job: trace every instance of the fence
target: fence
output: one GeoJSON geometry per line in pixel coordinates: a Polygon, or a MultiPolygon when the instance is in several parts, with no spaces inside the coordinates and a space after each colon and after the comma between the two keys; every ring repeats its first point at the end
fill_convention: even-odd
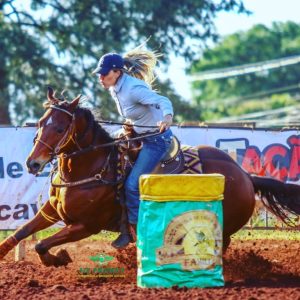
{"type": "MultiPolygon", "coordinates": [[[[227,127],[205,127],[193,126],[179,127],[173,126],[172,130],[183,144],[194,145],[210,145],[224,150],[248,172],[272,177],[284,181],[300,184],[300,166],[298,162],[300,158],[300,137],[298,129],[292,129],[279,131],[277,130],[229,127],[227,123],[227,127]]],[[[0,127],[0,230],[9,229],[15,229],[27,220],[32,218],[39,206],[36,200],[47,179],[50,167],[38,178],[27,174],[24,162],[32,146],[32,142],[35,132],[35,128],[31,127],[22,128],[0,127]]],[[[250,228],[287,228],[284,224],[278,223],[269,212],[261,212],[261,218],[254,217],[246,226],[250,228]]],[[[47,187],[45,191],[44,200],[47,196],[47,187]]]]}

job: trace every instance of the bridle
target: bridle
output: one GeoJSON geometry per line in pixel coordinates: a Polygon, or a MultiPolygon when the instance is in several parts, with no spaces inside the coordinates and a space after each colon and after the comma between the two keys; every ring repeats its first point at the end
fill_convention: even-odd
{"type": "MultiPolygon", "coordinates": [[[[65,109],[62,108],[55,105],[50,105],[49,108],[61,111],[62,112],[63,112],[72,118],[72,120],[66,131],[64,135],[55,147],[53,147],[46,142],[41,139],[37,139],[38,131],[35,138],[34,139],[34,144],[37,142],[42,144],[48,148],[51,152],[51,157],[50,161],[51,161],[55,158],[54,157],[58,155],[61,150],[63,146],[67,144],[69,140],[65,141],[68,137],[72,129],[73,125],[75,122],[75,114],[70,112],[65,109]]],[[[78,143],[75,142],[76,146],[78,143]]],[[[72,134],[71,137],[72,139],[72,134]]]]}

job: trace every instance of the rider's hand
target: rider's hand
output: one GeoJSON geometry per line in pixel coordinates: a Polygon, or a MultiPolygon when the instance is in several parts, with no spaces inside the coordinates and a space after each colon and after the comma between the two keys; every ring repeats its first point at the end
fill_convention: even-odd
{"type": "Polygon", "coordinates": [[[157,124],[159,127],[159,132],[163,132],[169,128],[172,124],[173,120],[173,118],[171,114],[167,114],[169,115],[164,116],[164,120],[157,123],[157,124]]]}
{"type": "Polygon", "coordinates": [[[131,134],[133,133],[133,129],[132,122],[129,120],[127,118],[122,127],[123,129],[124,134],[126,135],[131,134]]]}

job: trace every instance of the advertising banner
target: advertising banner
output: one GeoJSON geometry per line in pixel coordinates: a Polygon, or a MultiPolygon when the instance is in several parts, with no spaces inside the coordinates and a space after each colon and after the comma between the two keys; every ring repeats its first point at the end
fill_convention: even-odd
{"type": "MultiPolygon", "coordinates": [[[[173,131],[183,145],[208,145],[219,148],[225,151],[247,171],[251,173],[278,179],[282,181],[300,184],[300,136],[297,130],[278,131],[262,130],[257,130],[245,128],[214,128],[192,127],[172,127],[173,131]]],[[[34,216],[41,204],[45,202],[48,197],[49,181],[49,176],[51,165],[47,165],[42,174],[38,176],[28,174],[25,162],[32,148],[36,128],[32,127],[17,128],[9,127],[0,128],[0,230],[10,229],[14,229],[23,224],[34,216]]]]}
{"type": "Polygon", "coordinates": [[[34,128],[0,128],[0,230],[7,229],[15,229],[33,217],[40,207],[39,199],[39,194],[42,193],[42,199],[47,199],[48,189],[45,185],[50,171],[50,166],[46,166],[43,173],[36,177],[27,172],[25,161],[31,150],[36,129],[34,128]]]}

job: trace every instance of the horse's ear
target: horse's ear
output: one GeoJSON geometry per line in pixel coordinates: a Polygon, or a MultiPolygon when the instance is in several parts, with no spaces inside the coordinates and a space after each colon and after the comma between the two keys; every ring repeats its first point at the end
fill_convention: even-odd
{"type": "Polygon", "coordinates": [[[53,97],[54,91],[51,86],[48,86],[47,89],[48,90],[47,94],[47,98],[51,103],[53,101],[53,97]]]}
{"type": "Polygon", "coordinates": [[[65,93],[68,91],[65,89],[61,92],[62,100],[67,100],[67,96],[66,98],[65,93]]]}
{"type": "Polygon", "coordinates": [[[55,105],[56,103],[57,105],[58,101],[55,97],[55,93],[52,87],[50,86],[48,86],[47,98],[50,103],[55,105]]]}
{"type": "Polygon", "coordinates": [[[82,95],[80,93],[75,99],[74,98],[70,104],[70,107],[72,111],[74,111],[78,105],[80,99],[82,95]]]}

